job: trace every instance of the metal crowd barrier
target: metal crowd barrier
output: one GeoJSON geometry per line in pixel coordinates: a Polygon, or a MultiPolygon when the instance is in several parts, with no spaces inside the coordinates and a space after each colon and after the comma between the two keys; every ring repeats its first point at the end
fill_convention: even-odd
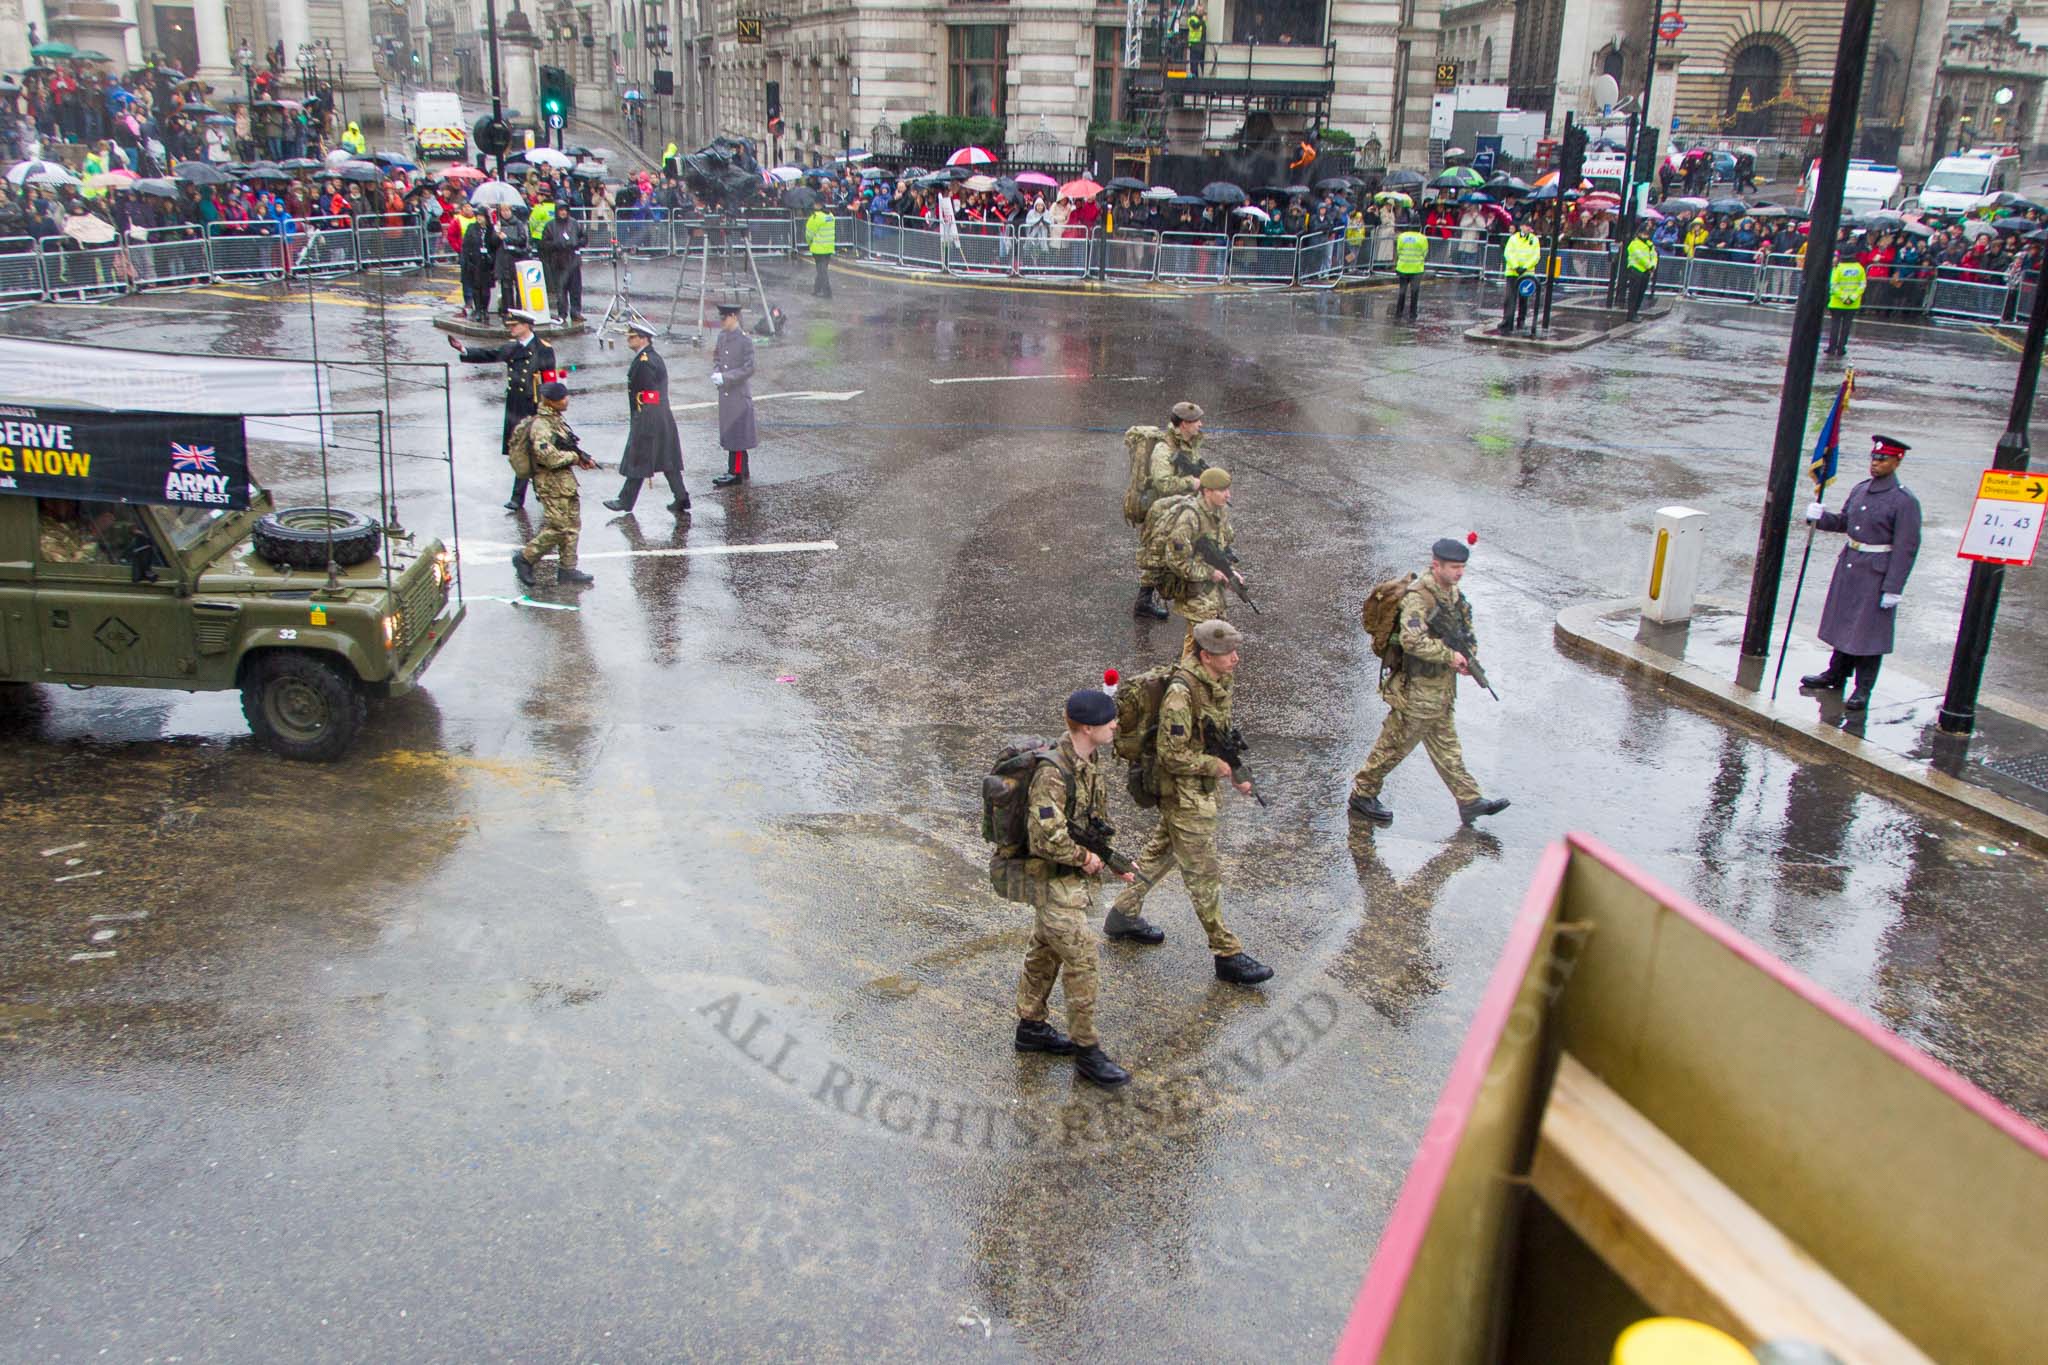
{"type": "Polygon", "coordinates": [[[362,269],[398,269],[407,270],[424,268],[426,261],[425,229],[417,226],[359,226],[356,230],[358,260],[362,269]]]}
{"type": "Polygon", "coordinates": [[[45,286],[37,241],[30,237],[0,237],[0,300],[36,300],[43,296],[45,286]]]}
{"type": "Polygon", "coordinates": [[[115,245],[91,248],[73,246],[42,250],[43,275],[45,294],[53,300],[74,299],[80,301],[118,296],[129,291],[133,268],[126,245],[115,245]]]}
{"type": "Polygon", "coordinates": [[[296,275],[331,275],[351,273],[360,268],[355,231],[347,219],[335,217],[308,217],[295,220],[293,230],[285,239],[291,272],[296,275]]]}
{"type": "Polygon", "coordinates": [[[230,225],[217,223],[209,225],[205,247],[212,276],[217,279],[282,278],[285,270],[283,240],[270,224],[261,225],[261,230],[229,231],[230,225]]]}
{"type": "MultiPolygon", "coordinates": [[[[172,226],[147,229],[139,237],[131,232],[128,248],[136,289],[192,287],[210,282],[213,271],[206,237],[197,226],[172,226]]],[[[214,223],[213,227],[233,226],[214,223]]]]}
{"type": "Polygon", "coordinates": [[[1102,270],[1105,277],[1127,280],[1151,280],[1156,278],[1159,266],[1161,234],[1155,231],[1137,231],[1122,230],[1103,238],[1101,252],[1102,270]]]}
{"type": "Polygon", "coordinates": [[[1230,262],[1230,243],[1227,237],[1217,234],[1161,233],[1156,279],[1195,282],[1221,282],[1228,278],[1230,262]]]}

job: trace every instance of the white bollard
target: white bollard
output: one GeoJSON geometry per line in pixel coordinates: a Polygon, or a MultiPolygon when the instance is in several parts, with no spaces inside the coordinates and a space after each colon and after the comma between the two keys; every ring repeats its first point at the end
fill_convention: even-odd
{"type": "Polygon", "coordinates": [[[1640,611],[1643,619],[1666,624],[1688,621],[1693,616],[1700,569],[1705,546],[1704,531],[1707,513],[1680,506],[1667,506],[1656,510],[1653,543],[1640,611]]]}

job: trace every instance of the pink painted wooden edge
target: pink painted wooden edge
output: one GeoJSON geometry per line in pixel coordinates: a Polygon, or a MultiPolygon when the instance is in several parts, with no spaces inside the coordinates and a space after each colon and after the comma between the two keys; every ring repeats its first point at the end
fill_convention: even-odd
{"type": "Polygon", "coordinates": [[[1546,848],[1513,925],[1496,970],[1477,1009],[1380,1241],[1332,1359],[1342,1365],[1371,1365],[1376,1360],[1403,1293],[1498,1042],[1519,996],[1569,863],[1570,847],[1561,841],[1546,848]]]}
{"type": "Polygon", "coordinates": [[[1656,879],[1637,871],[1601,842],[1585,834],[1571,834],[1544,852],[1418,1150],[1331,1359],[1339,1365],[1373,1365],[1384,1342],[1502,1032],[1523,987],[1536,948],[1574,851],[1592,858],[1805,1001],[1848,1028],[2041,1159],[2048,1160],[2048,1135],[1988,1094],[1849,1007],[1656,879]]]}

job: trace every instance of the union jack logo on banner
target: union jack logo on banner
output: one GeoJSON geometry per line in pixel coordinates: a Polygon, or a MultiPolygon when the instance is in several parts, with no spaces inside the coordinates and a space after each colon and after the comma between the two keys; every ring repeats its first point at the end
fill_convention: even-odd
{"type": "Polygon", "coordinates": [[[219,472],[214,447],[171,443],[172,471],[183,471],[215,473],[219,472]]]}

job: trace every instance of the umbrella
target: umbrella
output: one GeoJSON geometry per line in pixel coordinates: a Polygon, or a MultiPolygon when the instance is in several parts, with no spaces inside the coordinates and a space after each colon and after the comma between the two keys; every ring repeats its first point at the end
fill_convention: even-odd
{"type": "Polygon", "coordinates": [[[1207,202],[1224,205],[1242,204],[1248,202],[1248,197],[1243,189],[1233,183],[1217,181],[1204,186],[1201,197],[1207,202]]]}
{"type": "Polygon", "coordinates": [[[939,168],[932,173],[936,177],[944,181],[957,182],[963,181],[973,173],[967,167],[959,165],[947,165],[939,168]]]}
{"type": "Polygon", "coordinates": [[[213,114],[205,117],[204,122],[211,126],[233,126],[235,121],[233,117],[225,114],[213,114]]]}
{"type": "Polygon", "coordinates": [[[392,153],[380,152],[368,153],[364,159],[388,168],[410,172],[418,169],[417,164],[392,153]]]}
{"type": "Polygon", "coordinates": [[[602,167],[586,165],[580,165],[568,172],[572,177],[596,180],[604,180],[606,173],[602,167]]]}
{"type": "Polygon", "coordinates": [[[996,189],[997,182],[991,177],[984,174],[970,176],[962,185],[967,191],[985,193],[996,189]]]}
{"type": "Polygon", "coordinates": [[[2032,211],[2048,211],[2043,205],[2012,192],[2001,192],[1994,197],[1993,202],[1995,207],[2021,212],[2032,211]]]}
{"type": "Polygon", "coordinates": [[[1696,147],[1685,151],[1683,161],[1687,163],[1694,163],[1709,156],[1709,152],[1703,148],[1696,147]]]}
{"type": "Polygon", "coordinates": [[[10,76],[0,75],[0,94],[7,94],[20,93],[23,88],[19,81],[10,76]]]}
{"type": "Polygon", "coordinates": [[[808,213],[819,201],[818,192],[806,186],[798,185],[791,188],[784,193],[782,200],[783,206],[794,212],[808,213]]]}
{"type": "Polygon", "coordinates": [[[1017,175],[1016,182],[1021,186],[1037,186],[1053,189],[1057,189],[1059,182],[1053,177],[1044,173],[1035,171],[1028,171],[1017,175]]]}
{"type": "Polygon", "coordinates": [[[1448,162],[1468,158],[1472,153],[1461,147],[1452,146],[1446,149],[1444,153],[1444,159],[1448,162]]]}
{"type": "Polygon", "coordinates": [[[1024,192],[1015,179],[1008,177],[1003,177],[995,180],[995,192],[1012,201],[1021,201],[1025,196],[1024,192]]]}
{"type": "Polygon", "coordinates": [[[1395,204],[1405,207],[1413,207],[1413,198],[1405,192],[1384,190],[1374,194],[1374,202],[1381,204],[1395,204]]]}
{"type": "Polygon", "coordinates": [[[1209,207],[1209,201],[1198,196],[1176,195],[1167,201],[1170,205],[1185,207],[1209,207]]]}
{"type": "Polygon", "coordinates": [[[1247,204],[1235,207],[1232,212],[1237,215],[1241,215],[1262,222],[1270,221],[1271,215],[1265,210],[1256,206],[1247,204]]]}
{"type": "Polygon", "coordinates": [[[85,245],[100,245],[116,240],[117,232],[111,223],[90,214],[77,214],[66,219],[62,230],[65,235],[85,245]]]}
{"type": "Polygon", "coordinates": [[[75,53],[74,60],[103,63],[111,63],[117,59],[95,50],[81,50],[75,53]]]}
{"type": "Polygon", "coordinates": [[[115,169],[88,176],[84,183],[87,189],[123,189],[139,179],[133,172],[123,169],[115,169]]]}
{"type": "Polygon", "coordinates": [[[480,183],[488,179],[487,175],[474,167],[466,165],[458,165],[449,168],[440,174],[439,179],[444,182],[452,182],[457,184],[472,183],[480,183]]]}
{"type": "MultiPolygon", "coordinates": [[[[1908,221],[1901,224],[1901,230],[1910,235],[1920,238],[1930,238],[1933,234],[1933,229],[1925,224],[1917,221],[1908,221]]],[[[2028,239],[2032,240],[2038,237],[2048,237],[2048,232],[2038,231],[2028,234],[2028,239]]]]}
{"type": "Polygon", "coordinates": [[[541,147],[532,149],[526,152],[526,159],[530,162],[565,169],[573,164],[573,159],[563,152],[552,148],[541,147]]]}
{"type": "MultiPolygon", "coordinates": [[[[1994,230],[2003,235],[2015,235],[2032,231],[2040,225],[2021,219],[2010,218],[1998,220],[1994,224],[1994,230]]],[[[1899,225],[1903,227],[1903,219],[1899,225]]]]}
{"type": "Polygon", "coordinates": [[[1058,186],[1059,196],[1081,200],[1092,199],[1102,193],[1103,187],[1094,181],[1084,178],[1078,178],[1058,186]]]}
{"type": "Polygon", "coordinates": [[[281,169],[295,172],[321,169],[324,163],[318,160],[302,157],[296,157],[278,163],[281,169]]]}
{"type": "Polygon", "coordinates": [[[1989,223],[1979,219],[1966,219],[1962,224],[1962,230],[1965,238],[1972,238],[1996,235],[1996,229],[1989,223]]]}
{"type": "Polygon", "coordinates": [[[178,112],[182,113],[203,116],[217,114],[221,112],[202,101],[191,101],[180,106],[178,112]]]}
{"type": "Polygon", "coordinates": [[[1526,182],[1514,176],[1502,174],[1496,174],[1485,182],[1483,188],[1497,197],[1517,197],[1529,194],[1533,187],[1526,182]]]}
{"type": "Polygon", "coordinates": [[[245,180],[285,181],[290,179],[289,173],[273,163],[265,162],[258,162],[245,167],[239,174],[245,180]]]}
{"type": "Polygon", "coordinates": [[[1902,214],[1887,210],[1877,210],[1867,215],[1867,221],[1873,225],[1879,225],[1895,228],[1903,226],[1904,219],[1902,214]]]}
{"type": "Polygon", "coordinates": [[[61,164],[42,160],[32,160],[18,163],[6,173],[6,181],[17,186],[27,184],[60,185],[78,185],[77,178],[61,164]]]}
{"type": "Polygon", "coordinates": [[[1422,187],[1425,183],[1425,177],[1418,172],[1410,170],[1393,170],[1385,174],[1382,179],[1382,188],[1395,189],[1409,189],[1422,187]]]}
{"type": "Polygon", "coordinates": [[[1490,204],[1494,202],[1491,196],[1482,192],[1474,191],[1470,191],[1458,197],[1458,202],[1468,204],[1490,204]]]}
{"type": "Polygon", "coordinates": [[[479,186],[471,193],[469,203],[480,208],[493,208],[499,206],[524,206],[525,200],[518,190],[511,185],[501,181],[492,181],[479,186]]]}
{"type": "Polygon", "coordinates": [[[1112,190],[1125,191],[1144,191],[1147,187],[1144,181],[1128,176],[1118,176],[1107,182],[1105,188],[1112,190]]]}
{"type": "Polygon", "coordinates": [[[35,45],[29,50],[32,56],[42,58],[68,59],[76,56],[78,50],[63,42],[50,41],[35,45]]]}
{"type": "Polygon", "coordinates": [[[159,198],[176,199],[180,194],[180,186],[178,182],[168,179],[143,179],[135,182],[128,188],[134,192],[159,198]]]}
{"type": "Polygon", "coordinates": [[[1482,211],[1493,221],[1505,226],[1513,226],[1513,215],[1501,205],[1489,203],[1483,206],[1482,211]]]}
{"type": "Polygon", "coordinates": [[[1705,211],[1708,207],[1708,201],[1698,197],[1673,197],[1662,200],[1662,206],[1666,211],[1689,212],[1705,211]]]}
{"type": "Polygon", "coordinates": [[[337,165],[355,158],[353,152],[347,148],[336,148],[327,152],[325,156],[326,164],[337,165]]]}
{"type": "Polygon", "coordinates": [[[1744,201],[1734,198],[1722,198],[1712,200],[1707,204],[1708,212],[1740,214],[1748,212],[1749,207],[1744,201]]]}
{"type": "Polygon", "coordinates": [[[1620,208],[1621,201],[1618,195],[1605,191],[1585,194],[1580,201],[1582,208],[1609,210],[1620,208]]]}
{"type": "Polygon", "coordinates": [[[630,102],[643,102],[647,97],[636,90],[629,90],[621,96],[622,100],[630,102]]]}
{"type": "Polygon", "coordinates": [[[947,166],[963,167],[993,165],[999,160],[993,153],[982,147],[969,145],[959,148],[946,159],[947,166]]]}
{"type": "Polygon", "coordinates": [[[884,167],[864,167],[860,173],[860,178],[864,180],[883,179],[888,178],[889,173],[884,167]]]}
{"type": "Polygon", "coordinates": [[[1665,215],[1654,207],[1646,206],[1641,210],[1641,218],[1653,222],[1659,222],[1664,221],[1665,215]]]}
{"type": "Polygon", "coordinates": [[[1170,200],[1176,197],[1176,192],[1169,187],[1161,186],[1154,186],[1144,191],[1142,198],[1149,201],[1163,201],[1170,200]]]}
{"type": "Polygon", "coordinates": [[[1332,177],[1315,182],[1315,188],[1320,191],[1337,192],[1345,192],[1351,189],[1356,183],[1353,179],[1346,177],[1332,177]]]}
{"type": "Polygon", "coordinates": [[[373,163],[362,161],[351,161],[342,164],[334,173],[343,179],[361,183],[379,183],[384,177],[384,171],[373,163]]]}
{"type": "Polygon", "coordinates": [[[1751,209],[1750,216],[1757,219],[1775,219],[1786,218],[1790,215],[1785,208],[1775,205],[1757,205],[1751,209]]]}
{"type": "Polygon", "coordinates": [[[1475,170],[1466,166],[1454,166],[1448,168],[1427,183],[1433,188],[1473,188],[1481,186],[1485,183],[1485,177],[1475,170]]]}
{"type": "Polygon", "coordinates": [[[802,179],[803,171],[799,167],[785,165],[772,168],[765,173],[769,180],[780,183],[790,183],[802,179]]]}
{"type": "Polygon", "coordinates": [[[936,174],[928,174],[912,180],[912,185],[917,188],[932,189],[953,183],[950,177],[936,174]]]}

